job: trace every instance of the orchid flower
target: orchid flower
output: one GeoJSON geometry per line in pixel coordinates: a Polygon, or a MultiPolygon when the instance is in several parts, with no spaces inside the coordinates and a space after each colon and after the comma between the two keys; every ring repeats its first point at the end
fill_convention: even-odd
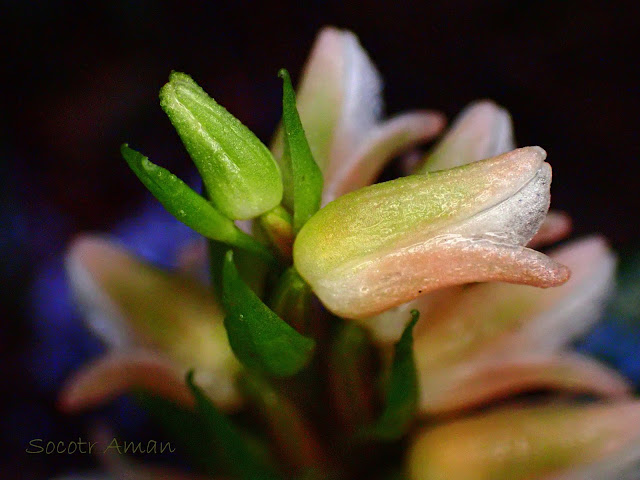
{"type": "Polygon", "coordinates": [[[639,402],[623,401],[609,404],[576,405],[552,403],[544,406],[508,406],[424,429],[416,435],[408,457],[408,475],[411,480],[522,480],[529,479],[552,480],[601,480],[637,478],[637,467],[640,460],[640,408],[639,402]]]}
{"type": "Polygon", "coordinates": [[[294,245],[294,265],[328,309],[343,317],[360,318],[376,314],[439,288],[477,281],[503,281],[546,287],[561,285],[569,278],[569,270],[541,253],[523,247],[539,229],[548,209],[551,168],[545,161],[546,153],[539,147],[528,147],[482,161],[427,175],[414,175],[367,187],[337,199],[318,212],[302,229],[294,245]]]}
{"type": "MultiPolygon", "coordinates": [[[[441,141],[432,148],[412,175],[372,185],[387,161],[433,138],[444,127],[441,115],[430,111],[409,112],[382,122],[382,80],[354,34],[328,27],[319,34],[295,95],[288,72],[283,69],[283,119],[270,150],[187,75],[174,72],[161,92],[161,103],[202,176],[206,192],[201,196],[172,174],[125,145],[121,152],[136,175],[174,216],[210,240],[211,287],[195,276],[206,260],[206,249],[189,247],[184,256],[185,271],[167,272],[145,264],[106,239],[85,236],[72,245],[66,258],[70,279],[90,326],[108,343],[111,352],[73,375],[61,394],[61,405],[71,412],[94,406],[138,388],[195,412],[227,455],[227,468],[240,479],[271,478],[273,463],[255,454],[224,412],[253,404],[261,414],[289,477],[329,477],[353,471],[358,442],[393,442],[410,432],[415,418],[462,412],[514,394],[542,388],[594,394],[615,399],[618,403],[602,406],[508,407],[423,428],[414,435],[407,465],[411,479],[533,478],[568,479],[576,472],[610,472],[637,455],[636,435],[640,406],[622,399],[630,392],[625,380],[601,364],[567,350],[567,344],[596,322],[612,285],[616,258],[603,240],[595,237],[571,243],[546,255],[532,248],[562,239],[571,227],[567,216],[549,210],[551,170],[542,147],[515,148],[510,114],[488,100],[469,106],[441,141]],[[317,399],[319,376],[327,375],[334,401],[355,403],[339,412],[347,421],[364,398],[358,422],[344,427],[348,449],[324,450],[335,438],[322,441],[304,412],[321,423],[335,414],[317,399]],[[377,422],[369,375],[378,363],[365,358],[374,347],[358,325],[367,326],[382,349],[395,342],[386,382],[384,408],[377,422]],[[235,265],[239,250],[251,255],[250,268],[270,270],[260,279],[274,280],[258,287],[245,280],[235,265]],[[332,320],[311,301],[313,293],[338,320],[332,320]],[[328,362],[312,362],[313,355],[329,353],[328,362]],[[252,221],[253,236],[236,221],[252,221]],[[522,428],[509,436],[511,424],[522,428]]],[[[147,473],[142,467],[115,462],[118,478],[184,478],[168,472],[147,473]]]]}

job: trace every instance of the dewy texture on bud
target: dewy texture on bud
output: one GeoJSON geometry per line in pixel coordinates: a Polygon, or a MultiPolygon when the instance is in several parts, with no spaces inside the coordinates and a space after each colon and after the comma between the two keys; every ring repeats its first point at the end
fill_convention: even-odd
{"type": "Polygon", "coordinates": [[[174,72],[160,92],[161,105],[173,124],[200,173],[212,202],[219,210],[231,219],[248,219],[256,217],[278,205],[282,198],[283,187],[279,169],[269,150],[247,127],[211,98],[186,74],[174,72]]]}
{"type": "Polygon", "coordinates": [[[315,214],[302,229],[294,245],[294,265],[327,307],[335,313],[346,318],[360,318],[378,313],[437,288],[476,281],[501,281],[547,287],[563,284],[569,277],[569,270],[541,253],[523,247],[540,227],[549,206],[550,196],[551,168],[544,160],[547,154],[540,147],[526,147],[486,160],[444,171],[401,178],[364,188],[339,198],[315,214]]]}

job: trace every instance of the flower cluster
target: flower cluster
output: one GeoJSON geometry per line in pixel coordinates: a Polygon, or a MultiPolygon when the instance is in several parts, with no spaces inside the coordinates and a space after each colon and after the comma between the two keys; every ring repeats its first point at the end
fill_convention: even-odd
{"type": "MultiPolygon", "coordinates": [[[[571,351],[568,345],[595,323],[613,286],[616,257],[602,238],[594,236],[567,243],[545,255],[536,249],[567,237],[571,222],[564,213],[549,211],[551,170],[541,147],[515,148],[510,114],[488,100],[471,104],[426,154],[417,149],[442,133],[445,119],[434,111],[415,111],[382,120],[381,77],[353,34],[328,27],[319,34],[296,92],[283,69],[283,118],[270,150],[236,118],[206,94],[189,75],[174,72],[160,93],[161,104],[203,179],[203,195],[129,146],[122,146],[122,155],[138,178],[175,217],[208,239],[184,248],[180,269],[168,271],[146,264],[106,238],[84,235],[70,247],[67,258],[69,277],[88,324],[111,347],[109,353],[72,375],[61,393],[60,406],[70,413],[89,409],[130,391],[168,431],[205,478],[275,479],[294,478],[407,478],[412,480],[553,479],[609,479],[632,470],[640,457],[640,403],[631,400],[628,381],[599,362],[571,351]],[[407,176],[372,185],[389,161],[397,158],[407,176]],[[235,418],[249,411],[256,428],[248,435],[235,418]]],[[[121,458],[104,460],[117,478],[202,478],[175,472],[153,470],[121,458]]]]}

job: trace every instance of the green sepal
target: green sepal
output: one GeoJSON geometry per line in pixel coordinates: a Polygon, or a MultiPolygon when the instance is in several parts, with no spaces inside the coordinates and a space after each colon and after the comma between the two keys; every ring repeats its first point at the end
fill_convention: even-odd
{"type": "Polygon", "coordinates": [[[274,376],[283,377],[294,375],[307,365],[313,354],[315,341],[300,334],[264,304],[260,299],[241,278],[234,263],[232,251],[227,251],[222,273],[223,281],[223,303],[227,314],[224,322],[231,347],[238,358],[247,368],[259,370],[274,376]]]}
{"type": "Polygon", "coordinates": [[[253,480],[257,479],[272,480],[281,479],[256,451],[236,427],[230,419],[220,412],[206,395],[193,381],[194,373],[192,369],[186,376],[187,384],[194,396],[196,403],[196,410],[207,431],[207,435],[211,435],[228,470],[243,480],[253,480]]]}
{"type": "Polygon", "coordinates": [[[399,440],[408,430],[415,416],[417,408],[419,392],[417,370],[413,350],[413,329],[419,318],[418,310],[411,310],[412,319],[405,328],[400,339],[396,344],[387,390],[385,405],[382,415],[372,426],[367,427],[360,431],[358,436],[362,439],[370,439],[384,441],[392,441],[399,440]]]}
{"type": "Polygon", "coordinates": [[[131,169],[147,188],[174,217],[197,232],[208,238],[244,249],[254,253],[267,260],[274,261],[273,257],[268,248],[239,229],[232,220],[222,214],[209,202],[193,190],[181,180],[169,171],[151,162],[147,157],[123,144],[121,148],[122,155],[131,169]]]}
{"type": "Polygon", "coordinates": [[[316,163],[311,152],[296,106],[296,98],[289,74],[286,69],[281,69],[278,75],[283,81],[283,111],[282,122],[284,134],[284,159],[290,169],[293,182],[293,221],[294,229],[297,233],[306,222],[320,207],[322,198],[323,182],[322,172],[316,163]]]}

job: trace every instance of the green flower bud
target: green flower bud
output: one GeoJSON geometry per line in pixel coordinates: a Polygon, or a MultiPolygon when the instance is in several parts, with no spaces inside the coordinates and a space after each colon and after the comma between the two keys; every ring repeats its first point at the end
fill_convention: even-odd
{"type": "Polygon", "coordinates": [[[161,105],[176,129],[202,177],[211,200],[220,211],[231,219],[248,219],[256,217],[278,205],[282,198],[283,187],[279,169],[270,152],[254,134],[236,118],[211,98],[186,73],[172,72],[169,82],[160,90],[161,105]]]}

